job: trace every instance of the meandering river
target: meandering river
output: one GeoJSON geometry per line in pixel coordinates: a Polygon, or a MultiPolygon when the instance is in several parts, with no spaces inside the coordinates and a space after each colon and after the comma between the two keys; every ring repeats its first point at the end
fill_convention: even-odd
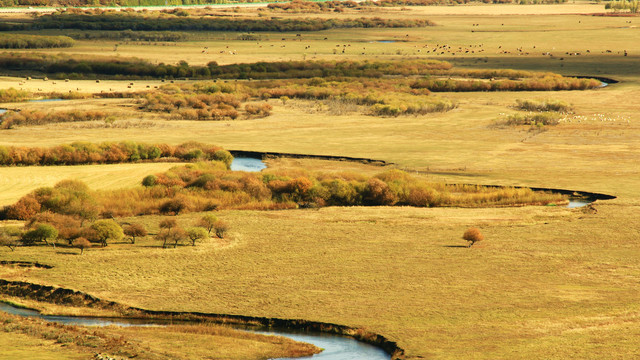
{"type": "MultiPolygon", "coordinates": [[[[295,358],[296,359],[331,360],[354,360],[358,359],[377,360],[389,360],[391,356],[378,347],[349,338],[330,334],[283,331],[272,329],[260,331],[242,329],[240,330],[263,334],[283,336],[298,341],[309,343],[325,350],[311,357],[295,358]]],[[[131,326],[166,326],[170,322],[166,320],[112,318],[60,316],[44,315],[34,310],[15,307],[9,304],[0,302],[0,311],[26,317],[37,317],[48,321],[70,325],[93,326],[106,326],[113,325],[126,327],[131,326]]],[[[289,358],[280,358],[284,360],[289,358]]]]}

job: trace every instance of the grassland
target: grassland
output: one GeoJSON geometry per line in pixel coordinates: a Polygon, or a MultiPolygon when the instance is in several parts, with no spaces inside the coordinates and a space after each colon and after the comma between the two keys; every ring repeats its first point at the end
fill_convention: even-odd
{"type": "MultiPolygon", "coordinates": [[[[194,34],[194,40],[173,44],[121,44],[114,53],[114,41],[77,41],[70,54],[137,56],[152,61],[176,62],[188,58],[190,64],[250,62],[257,60],[432,57],[470,68],[510,68],[552,71],[572,75],[599,75],[623,81],[605,88],[578,92],[458,93],[438,94],[458,102],[456,110],[416,117],[380,118],[350,112],[331,114],[331,104],[319,101],[271,101],[273,115],[264,119],[213,122],[164,120],[144,117],[155,126],[140,128],[79,127],[65,124],[18,128],[2,133],[0,144],[50,146],[79,140],[181,143],[188,139],[235,149],[352,156],[383,159],[437,181],[564,188],[607,193],[619,198],[596,204],[597,214],[554,207],[535,207],[491,209],[337,208],[260,212],[227,210],[216,215],[232,223],[228,241],[162,250],[153,239],[88,250],[80,257],[76,250],[39,247],[0,250],[3,258],[37,261],[56,266],[48,270],[2,270],[1,277],[74,288],[118,302],[152,309],[216,312],[325,321],[366,328],[399,342],[408,359],[501,358],[638,358],[636,340],[640,332],[637,247],[640,198],[640,103],[628,100],[640,97],[636,19],[575,15],[603,11],[603,5],[569,4],[544,6],[461,6],[379,10],[375,15],[425,17],[439,25],[425,29],[381,29],[333,30],[301,35],[265,33],[259,43],[237,40],[238,33],[194,34]],[[538,132],[522,127],[497,129],[490,126],[503,114],[512,113],[517,99],[560,100],[574,106],[571,120],[538,132]],[[483,44],[481,54],[424,54],[424,44],[458,47],[483,44]],[[465,249],[461,235],[468,226],[479,226],[487,239],[476,248],[465,249]],[[349,44],[346,54],[333,54],[333,48],[349,44]],[[527,49],[528,55],[518,55],[518,48],[527,49]]],[[[93,187],[132,186],[144,175],[169,164],[115,165],[111,176],[93,175],[94,168],[0,168],[3,191],[0,203],[7,204],[48,181],[50,186],[66,174],[84,179],[93,187]],[[31,184],[22,181],[34,172],[41,181],[31,184]]],[[[59,82],[28,80],[21,86],[26,89],[99,92],[110,87],[128,90],[128,82],[59,82]]],[[[272,168],[321,168],[327,171],[353,170],[370,174],[380,171],[378,167],[311,160],[271,160],[272,168]]],[[[127,99],[105,102],[114,110],[122,110],[122,120],[132,117],[134,103],[127,99]]],[[[18,87],[19,78],[2,78],[0,85],[18,87]]],[[[152,87],[160,82],[136,81],[133,89],[152,87]]],[[[105,100],[80,100],[85,107],[101,106],[105,100]]],[[[187,225],[199,216],[191,213],[177,219],[187,225]]],[[[153,229],[160,219],[146,216],[143,220],[153,229]]],[[[50,107],[39,103],[21,103],[20,108],[50,107]]],[[[59,110],[76,103],[53,104],[59,110]]]]}

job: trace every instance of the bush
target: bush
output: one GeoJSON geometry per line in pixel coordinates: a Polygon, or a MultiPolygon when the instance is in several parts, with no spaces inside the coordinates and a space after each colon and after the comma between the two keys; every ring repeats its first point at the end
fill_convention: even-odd
{"type": "Polygon", "coordinates": [[[164,214],[174,215],[178,215],[183,210],[187,209],[187,202],[184,198],[176,198],[168,200],[160,206],[159,211],[164,214]]]}
{"type": "Polygon", "coordinates": [[[483,236],[478,228],[476,228],[472,227],[465,231],[463,235],[463,239],[468,241],[469,242],[468,247],[470,247],[476,243],[484,240],[484,236],[483,236]]]}
{"type": "Polygon", "coordinates": [[[147,175],[142,181],[142,185],[146,187],[151,187],[157,184],[157,177],[154,175],[147,175]]]}

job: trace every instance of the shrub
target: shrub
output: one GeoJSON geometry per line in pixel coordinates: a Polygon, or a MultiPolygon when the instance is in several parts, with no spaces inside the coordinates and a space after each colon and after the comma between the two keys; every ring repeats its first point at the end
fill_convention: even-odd
{"type": "Polygon", "coordinates": [[[187,202],[183,197],[178,197],[166,201],[160,206],[159,211],[164,214],[177,215],[183,210],[187,209],[187,202]]]}
{"type": "Polygon", "coordinates": [[[366,205],[394,205],[398,200],[397,196],[391,190],[388,185],[383,181],[379,179],[375,178],[370,178],[367,182],[365,193],[363,197],[363,203],[366,205]]]}
{"type": "Polygon", "coordinates": [[[30,194],[25,196],[18,200],[18,202],[13,205],[8,207],[6,214],[8,219],[23,220],[27,220],[31,218],[37,214],[41,210],[41,205],[38,201],[33,195],[30,194]]]}
{"type": "Polygon", "coordinates": [[[247,114],[252,115],[258,117],[266,117],[270,115],[273,108],[271,105],[265,102],[266,103],[258,104],[246,104],[245,106],[245,110],[247,114]]]}
{"type": "Polygon", "coordinates": [[[157,184],[157,177],[154,175],[149,175],[142,179],[142,185],[146,187],[151,187],[157,184]]]}
{"type": "Polygon", "coordinates": [[[484,236],[483,236],[478,228],[472,227],[465,231],[463,235],[463,239],[468,241],[469,242],[468,247],[470,247],[476,243],[484,240],[484,236]]]}

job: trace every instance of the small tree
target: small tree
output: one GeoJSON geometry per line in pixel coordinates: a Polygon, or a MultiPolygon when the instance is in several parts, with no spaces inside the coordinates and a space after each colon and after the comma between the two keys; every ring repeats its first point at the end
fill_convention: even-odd
{"type": "Polygon", "coordinates": [[[197,241],[201,241],[205,239],[209,236],[206,229],[202,227],[192,227],[187,230],[187,235],[190,240],[191,240],[192,244],[192,246],[195,246],[196,242],[197,241]]]}
{"type": "Polygon", "coordinates": [[[216,236],[222,239],[229,228],[229,226],[227,222],[221,220],[217,220],[214,225],[216,236]]]}
{"type": "Polygon", "coordinates": [[[117,241],[121,240],[124,236],[123,231],[119,224],[113,220],[109,219],[107,220],[99,220],[93,223],[91,227],[95,232],[96,240],[101,243],[104,248],[108,245],[108,241],[117,241]]]}
{"type": "Polygon", "coordinates": [[[164,228],[156,235],[156,239],[157,239],[163,242],[162,247],[165,248],[167,247],[167,244],[173,242],[175,248],[181,240],[185,239],[187,236],[186,232],[179,226],[175,226],[171,228],[164,228]]]}
{"type": "Polygon", "coordinates": [[[463,235],[463,239],[469,242],[468,247],[470,247],[476,243],[477,242],[484,240],[484,236],[481,233],[479,229],[475,228],[469,228],[463,235]]]}
{"type": "Polygon", "coordinates": [[[38,242],[45,242],[48,246],[50,240],[55,249],[55,239],[57,239],[58,233],[57,229],[51,225],[47,224],[37,224],[35,229],[28,231],[22,235],[22,239],[24,243],[29,245],[38,242]]]}
{"type": "Polygon", "coordinates": [[[11,251],[14,251],[17,245],[17,243],[15,239],[3,228],[4,229],[0,229],[0,246],[4,246],[8,247],[11,251]]]}
{"type": "Polygon", "coordinates": [[[80,255],[82,255],[84,251],[85,248],[87,248],[91,247],[91,243],[85,238],[83,237],[79,237],[73,241],[73,247],[80,249],[81,251],[80,255]]]}
{"type": "Polygon", "coordinates": [[[170,230],[175,227],[177,226],[177,222],[175,219],[167,218],[165,219],[164,219],[159,223],[159,227],[162,229],[170,230]]]}
{"type": "Polygon", "coordinates": [[[179,226],[176,227],[171,230],[171,239],[174,243],[174,248],[176,248],[179,242],[186,239],[187,235],[186,231],[179,226]]]}
{"type": "Polygon", "coordinates": [[[201,217],[198,223],[199,226],[207,230],[208,235],[210,235],[218,218],[214,215],[210,213],[207,213],[201,217]]]}
{"type": "Polygon", "coordinates": [[[124,234],[130,237],[132,242],[130,243],[135,244],[136,238],[137,237],[143,237],[147,235],[147,231],[144,225],[140,223],[134,223],[129,225],[124,228],[124,234]]]}

